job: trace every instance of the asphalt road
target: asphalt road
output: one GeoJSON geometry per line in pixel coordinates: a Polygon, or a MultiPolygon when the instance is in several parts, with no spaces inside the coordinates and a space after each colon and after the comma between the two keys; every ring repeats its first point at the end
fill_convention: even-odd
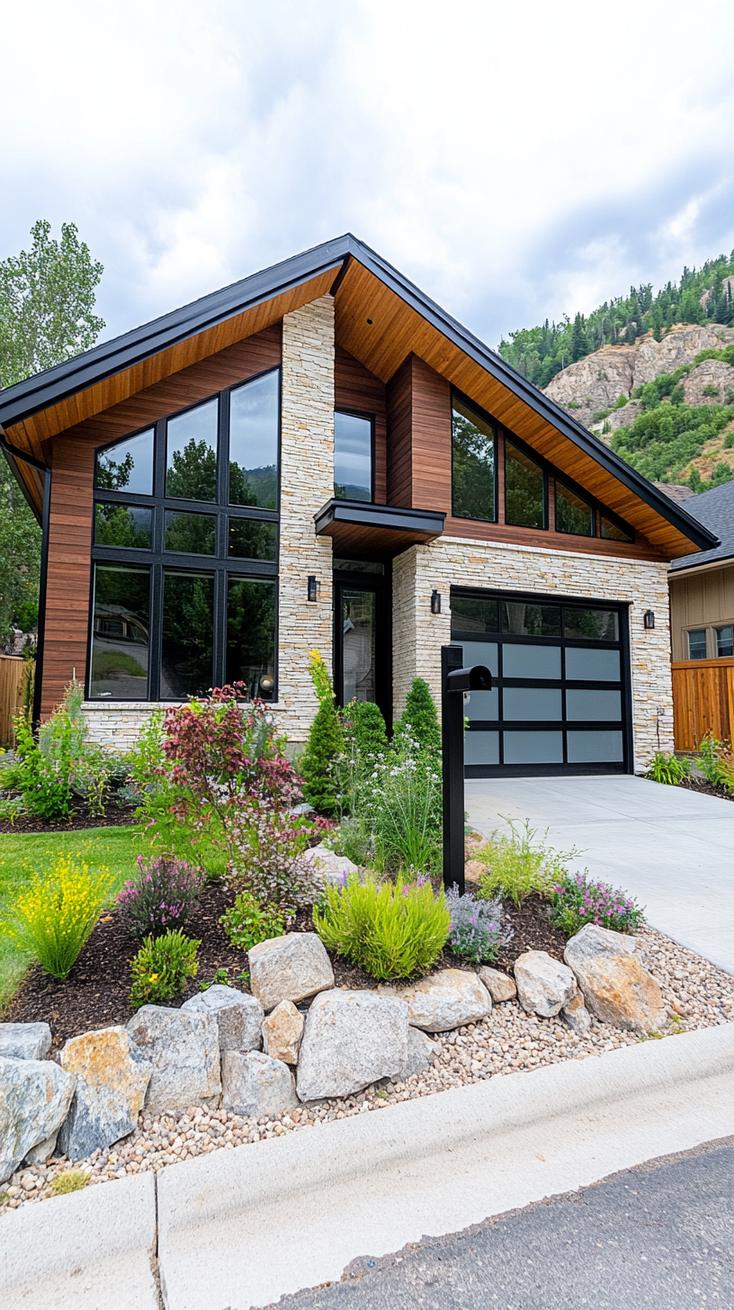
{"type": "Polygon", "coordinates": [[[496,1217],[458,1234],[427,1240],[377,1261],[364,1257],[353,1263],[340,1283],[298,1293],[278,1301],[278,1310],[443,1310],[599,1310],[691,1310],[734,1307],[734,1137],[620,1173],[584,1190],[496,1217]]]}

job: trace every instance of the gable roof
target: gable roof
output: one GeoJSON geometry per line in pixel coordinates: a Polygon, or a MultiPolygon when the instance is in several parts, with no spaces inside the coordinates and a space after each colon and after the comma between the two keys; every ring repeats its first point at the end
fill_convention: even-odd
{"type": "MultiPolygon", "coordinates": [[[[671,558],[689,552],[691,544],[704,550],[716,546],[715,535],[661,492],[367,246],[349,232],[208,295],[0,392],[0,438],[10,454],[28,454],[42,466],[48,463],[48,442],[57,434],[188,365],[270,325],[298,307],[329,292],[335,296],[338,342],[387,382],[410,352],[418,355],[569,475],[630,522],[671,558]]],[[[39,472],[17,460],[18,469],[37,504],[40,490],[39,472]]]]}
{"type": "Polygon", "coordinates": [[[674,561],[671,567],[676,571],[709,564],[734,558],[734,480],[700,494],[689,497],[686,502],[686,509],[716,536],[719,538],[719,544],[711,549],[680,557],[674,561]]]}

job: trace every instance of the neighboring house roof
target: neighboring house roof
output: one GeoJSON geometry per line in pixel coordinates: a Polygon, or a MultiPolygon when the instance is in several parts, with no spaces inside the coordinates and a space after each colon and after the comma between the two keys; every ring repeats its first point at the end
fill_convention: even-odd
{"type": "Polygon", "coordinates": [[[690,500],[694,494],[691,488],[685,484],[679,484],[669,483],[662,481],[655,481],[654,485],[667,496],[671,499],[679,503],[690,500]]]}
{"type": "Polygon", "coordinates": [[[711,533],[425,295],[392,266],[351,234],[345,234],[235,283],[0,392],[0,438],[9,454],[31,455],[39,468],[14,460],[32,498],[39,505],[41,486],[40,468],[48,462],[47,442],[54,436],[178,370],[274,322],[301,305],[329,292],[335,296],[339,342],[385,382],[412,350],[517,434],[525,437],[563,471],[592,490],[672,558],[692,544],[705,549],[716,544],[711,533]]]}
{"type": "Polygon", "coordinates": [[[711,549],[680,557],[673,562],[672,567],[675,571],[705,565],[734,558],[734,480],[691,497],[686,502],[686,510],[693,515],[719,539],[719,544],[711,549]]]}

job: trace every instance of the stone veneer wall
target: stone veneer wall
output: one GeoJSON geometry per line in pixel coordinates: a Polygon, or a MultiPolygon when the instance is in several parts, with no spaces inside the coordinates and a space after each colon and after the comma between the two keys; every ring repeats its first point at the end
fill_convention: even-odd
{"type": "Polygon", "coordinates": [[[630,602],[629,616],[635,769],[644,769],[657,750],[673,750],[673,728],[667,564],[529,547],[511,546],[447,537],[425,546],[413,547],[395,560],[393,568],[393,654],[395,715],[400,713],[413,676],[426,678],[439,705],[440,701],[440,647],[451,640],[450,586],[470,586],[630,602]],[[430,596],[434,587],[442,593],[442,614],[430,613],[430,596]],[[643,615],[648,608],[655,612],[655,630],[644,630],[643,615]]]}
{"type": "MultiPolygon", "coordinates": [[[[278,652],[278,701],[273,707],[292,743],[303,743],[318,706],[308,671],[309,651],[318,649],[331,671],[333,638],[331,539],[315,537],[313,516],[333,494],[334,468],[334,299],[327,295],[283,317],[282,364],[278,652]],[[313,573],[321,584],[317,602],[307,602],[307,577],[313,573]]],[[[89,738],[120,752],[129,749],[154,706],[146,702],[93,702],[84,704],[89,738]]]]}

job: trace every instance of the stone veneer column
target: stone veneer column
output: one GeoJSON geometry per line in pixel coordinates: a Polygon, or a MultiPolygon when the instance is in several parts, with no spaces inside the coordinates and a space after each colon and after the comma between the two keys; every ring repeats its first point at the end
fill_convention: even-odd
{"type": "Polygon", "coordinates": [[[429,545],[411,548],[394,562],[393,637],[395,712],[399,714],[413,676],[425,677],[440,708],[440,646],[450,641],[450,589],[451,585],[628,602],[634,754],[634,766],[638,771],[647,767],[656,750],[673,750],[673,721],[667,564],[658,562],[509,545],[445,537],[429,545]],[[442,615],[430,614],[430,597],[433,587],[442,592],[442,615]],[[643,615],[648,608],[655,612],[655,629],[644,630],[643,615]]]}
{"type": "Polygon", "coordinates": [[[318,706],[308,671],[310,650],[318,649],[331,671],[333,636],[332,591],[332,539],[315,537],[314,515],[333,494],[334,470],[334,302],[332,296],[325,296],[283,317],[282,355],[281,470],[278,654],[278,707],[282,712],[283,726],[291,741],[303,742],[318,706]],[[317,603],[307,601],[307,577],[315,574],[321,586],[317,603]]]}

